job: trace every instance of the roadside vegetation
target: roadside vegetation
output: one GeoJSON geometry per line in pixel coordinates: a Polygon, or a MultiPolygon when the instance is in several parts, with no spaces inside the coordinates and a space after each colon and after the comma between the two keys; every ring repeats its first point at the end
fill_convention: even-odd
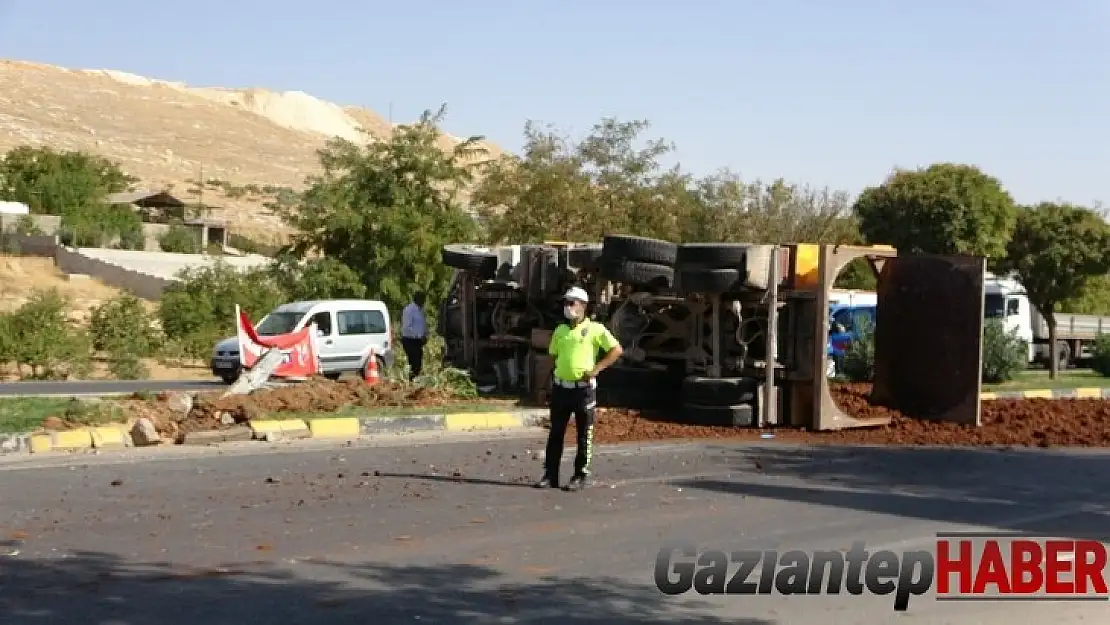
{"type": "MultiPolygon", "coordinates": [[[[702,176],[663,165],[676,146],[651,134],[649,121],[603,118],[577,141],[550,127],[530,122],[523,128],[524,148],[517,154],[491,159],[474,136],[445,151],[440,145],[442,108],[396,130],[388,140],[359,144],[336,137],[319,151],[320,172],[306,178],[303,192],[262,184],[235,185],[221,180],[195,181],[197,195],[207,188],[238,196],[257,196],[297,234],[280,246],[233,236],[233,246],[274,256],[276,262],[264,269],[238,271],[225,264],[184,272],[151,313],[130,294],[102,304],[86,326],[70,321],[64,299],[52,291],[36,291],[22,309],[0,316],[0,365],[24,379],[58,379],[85,375],[94,357],[105,361],[116,378],[140,378],[146,375],[141,359],[155,357],[169,363],[207,360],[215,341],[234,334],[234,311],[237,304],[256,320],[281,301],[342,297],[383,299],[397,319],[414,289],[429,293],[428,327],[436,327],[436,305],[446,293],[452,270],[440,263],[440,247],[452,242],[537,243],[546,240],[599,240],[604,233],[617,232],[679,241],[806,242],[891,245],[911,252],[986,255],[992,269],[1016,272],[1053,329],[1055,311],[1110,315],[1110,231],[1099,208],[1058,203],[1018,206],[1000,181],[970,164],[940,163],[913,170],[897,170],[859,195],[783,180],[747,180],[726,169],[702,176]]],[[[135,245],[135,217],[107,204],[107,194],[132,188],[139,182],[111,161],[81,153],[20,146],[0,158],[0,199],[25,202],[35,214],[61,215],[66,238],[121,248],[135,245]]],[[[989,322],[984,331],[983,381],[989,384],[1016,384],[1023,376],[1017,340],[989,322]]],[[[432,337],[421,384],[453,386],[470,393],[473,386],[457,371],[439,367],[440,338],[432,337]]],[[[852,346],[843,372],[854,380],[873,376],[873,338],[867,335],[852,346]]],[[[874,289],[876,277],[862,260],[842,271],[838,288],[874,289]]],[[[184,228],[169,228],[161,243],[188,252],[200,246],[184,228]]],[[[1110,342],[1101,341],[1093,366],[1100,375],[1110,375],[1110,342]]],[[[404,356],[399,349],[394,379],[406,378],[404,356]]],[[[22,220],[8,229],[28,231],[34,225],[22,220]]],[[[1072,379],[1050,372],[1054,385],[1072,379]]]]}

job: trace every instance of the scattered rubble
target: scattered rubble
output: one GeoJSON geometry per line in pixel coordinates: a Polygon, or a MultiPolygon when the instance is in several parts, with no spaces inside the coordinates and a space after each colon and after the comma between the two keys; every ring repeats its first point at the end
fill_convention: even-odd
{"type": "MultiPolygon", "coordinates": [[[[194,432],[221,432],[240,428],[252,420],[263,418],[280,418],[281,413],[305,414],[334,412],[345,409],[366,408],[430,408],[466,401],[447,390],[424,387],[416,387],[386,382],[376,385],[369,385],[357,379],[335,381],[314,379],[293,385],[256,391],[248,395],[233,395],[223,396],[219,393],[163,392],[153,400],[133,399],[120,402],[127,414],[141,421],[145,419],[151,423],[160,437],[180,443],[194,432]]],[[[200,440],[204,437],[192,436],[193,440],[200,440]]]]}
{"type": "MultiPolygon", "coordinates": [[[[1099,400],[998,399],[982,402],[982,426],[977,428],[950,423],[913,419],[884,407],[872,405],[869,400],[870,384],[845,384],[834,387],[833,395],[840,408],[852,416],[863,418],[887,416],[893,418],[889,426],[829,432],[811,432],[794,428],[778,428],[770,430],[698,426],[663,421],[649,414],[617,409],[599,409],[594,441],[601,444],[639,441],[711,438],[741,440],[759,440],[763,434],[773,433],[776,441],[815,444],[880,444],[978,446],[1059,446],[1110,447],[1110,402],[1099,400]]],[[[567,441],[574,441],[575,431],[573,423],[567,433],[567,441]]]]}

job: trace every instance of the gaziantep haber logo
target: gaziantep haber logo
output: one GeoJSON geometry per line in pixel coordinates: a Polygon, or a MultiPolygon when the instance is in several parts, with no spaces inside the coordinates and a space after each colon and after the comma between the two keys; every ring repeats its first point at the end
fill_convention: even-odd
{"type": "Polygon", "coordinates": [[[923,596],[932,588],[936,601],[1110,601],[1107,585],[1107,545],[1100,540],[974,533],[938,533],[934,550],[895,551],[887,549],[868,551],[864,542],[855,542],[849,550],[764,550],[699,550],[694,544],[668,544],[657,553],[654,575],[657,588],[665,594],[678,595],[692,590],[698,594],[751,595],[894,594],[894,611],[907,611],[911,596],[923,596]]]}

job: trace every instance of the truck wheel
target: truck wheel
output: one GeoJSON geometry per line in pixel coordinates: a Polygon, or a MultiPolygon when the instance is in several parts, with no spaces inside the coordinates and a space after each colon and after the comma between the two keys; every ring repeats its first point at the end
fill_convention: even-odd
{"type": "Polygon", "coordinates": [[[758,379],[749,377],[727,378],[714,378],[695,376],[691,376],[683,379],[682,394],[684,403],[703,406],[730,406],[753,401],[758,387],[758,379]]]}
{"type": "Polygon", "coordinates": [[[572,248],[568,250],[568,264],[572,267],[587,270],[593,270],[598,269],[603,250],[602,246],[586,246],[582,247],[572,248]]]}
{"type": "Polygon", "coordinates": [[[443,263],[448,266],[469,272],[484,280],[494,278],[497,272],[498,257],[494,254],[489,252],[481,252],[465,249],[465,246],[454,244],[444,246],[441,253],[443,263]]]}
{"type": "Polygon", "coordinates": [[[674,272],[672,268],[664,265],[618,259],[602,256],[600,270],[603,277],[611,281],[637,286],[668,288],[672,285],[674,278],[674,272]]]}
{"type": "Polygon", "coordinates": [[[1057,349],[1058,367],[1059,370],[1067,370],[1071,365],[1071,352],[1070,345],[1064,341],[1057,341],[1058,351],[1057,349]]]}
{"type": "Polygon", "coordinates": [[[730,243],[690,243],[681,245],[677,249],[675,266],[680,269],[686,268],[695,269],[712,269],[727,268],[738,269],[745,266],[749,245],[730,243]]]}
{"type": "Polygon", "coordinates": [[[710,269],[688,270],[680,269],[675,280],[676,290],[687,293],[726,293],[738,291],[742,285],[742,277],[741,272],[735,269],[710,269]]]}
{"type": "Polygon", "coordinates": [[[736,427],[745,427],[754,425],[754,410],[751,404],[724,406],[705,406],[687,403],[682,406],[682,422],[693,425],[736,427]]]}
{"type": "Polygon", "coordinates": [[[642,237],[619,235],[607,235],[603,238],[602,259],[616,259],[628,261],[634,261],[670,267],[674,265],[677,253],[677,245],[668,241],[642,237]]]}

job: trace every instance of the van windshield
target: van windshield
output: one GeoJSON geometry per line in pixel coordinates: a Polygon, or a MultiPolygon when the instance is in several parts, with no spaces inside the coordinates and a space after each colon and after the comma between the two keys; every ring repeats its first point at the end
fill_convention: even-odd
{"type": "Polygon", "coordinates": [[[301,313],[287,312],[275,312],[270,314],[260,322],[256,328],[257,334],[261,336],[273,336],[290,333],[305,314],[301,313]]]}
{"type": "Polygon", "coordinates": [[[984,314],[985,318],[999,318],[1004,317],[1005,307],[1005,298],[1000,294],[986,294],[984,302],[984,314]]]}

